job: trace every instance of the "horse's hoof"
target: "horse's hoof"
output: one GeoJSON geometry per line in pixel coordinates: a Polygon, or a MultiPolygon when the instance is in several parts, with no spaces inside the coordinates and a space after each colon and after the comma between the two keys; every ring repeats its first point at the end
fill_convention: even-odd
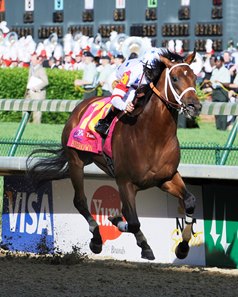
{"type": "Polygon", "coordinates": [[[181,241],[183,242],[180,242],[176,248],[175,253],[178,259],[183,259],[187,257],[189,250],[189,246],[187,242],[185,241],[181,241]]]}
{"type": "Polygon", "coordinates": [[[89,246],[91,250],[94,254],[97,254],[101,253],[102,249],[102,244],[98,244],[94,243],[91,239],[89,246]]]}
{"type": "Polygon", "coordinates": [[[148,250],[142,250],[141,255],[142,258],[145,259],[150,260],[154,260],[155,258],[152,250],[150,249],[146,249],[148,250]]]}

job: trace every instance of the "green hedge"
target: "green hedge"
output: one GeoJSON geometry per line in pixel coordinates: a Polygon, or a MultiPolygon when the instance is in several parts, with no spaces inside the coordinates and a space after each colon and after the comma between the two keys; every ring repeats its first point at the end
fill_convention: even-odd
{"type": "MultiPolygon", "coordinates": [[[[74,86],[74,80],[78,78],[82,78],[82,71],[70,71],[59,69],[46,69],[48,75],[49,83],[47,88],[47,92],[46,99],[53,99],[76,100],[81,99],[83,94],[78,90],[74,86]]],[[[7,69],[0,68],[0,99],[20,99],[25,97],[26,88],[28,76],[29,69],[21,68],[12,68],[14,69],[6,68],[7,69]]],[[[42,118],[42,123],[46,123],[63,124],[67,119],[70,113],[60,113],[44,112],[42,118]]],[[[0,112],[0,121],[9,122],[17,121],[17,122],[21,120],[22,114],[21,112],[0,112]]]]}

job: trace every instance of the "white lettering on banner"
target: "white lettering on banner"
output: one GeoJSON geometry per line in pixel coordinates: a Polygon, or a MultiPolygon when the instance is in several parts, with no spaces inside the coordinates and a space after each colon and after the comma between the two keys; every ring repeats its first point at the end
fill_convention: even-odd
{"type": "Polygon", "coordinates": [[[93,199],[94,207],[95,205],[96,215],[96,220],[99,226],[100,225],[101,225],[100,221],[99,220],[100,209],[102,204],[102,200],[97,200],[93,199]]]}
{"type": "Polygon", "coordinates": [[[33,202],[37,202],[37,197],[36,193],[31,193],[28,199],[28,211],[32,221],[32,224],[26,223],[26,233],[31,234],[35,233],[37,229],[37,215],[34,210],[33,206],[33,202]]]}
{"type": "Polygon", "coordinates": [[[25,220],[25,216],[26,202],[26,193],[23,193],[22,196],[21,203],[21,207],[20,222],[20,232],[23,233],[24,233],[25,220]]]}
{"type": "Polygon", "coordinates": [[[42,229],[47,229],[48,231],[47,235],[52,235],[52,228],[50,216],[49,206],[48,199],[48,195],[44,194],[42,200],[41,208],[40,211],[39,222],[37,232],[37,234],[42,234],[42,229]]]}
{"type": "Polygon", "coordinates": [[[106,226],[110,226],[113,224],[108,220],[108,216],[118,216],[120,212],[119,213],[119,209],[115,208],[107,208],[101,207],[102,205],[102,200],[93,199],[94,206],[96,211],[96,220],[98,224],[99,225],[106,226]]]}
{"type": "Polygon", "coordinates": [[[101,215],[102,213],[101,217],[101,221],[103,226],[105,226],[109,225],[110,221],[108,219],[108,209],[101,208],[101,215]]]}
{"type": "Polygon", "coordinates": [[[109,211],[109,216],[115,217],[113,216],[119,216],[120,214],[119,209],[118,208],[114,209],[116,208],[110,208],[109,211]]]}
{"type": "Polygon", "coordinates": [[[46,229],[48,235],[53,235],[53,230],[52,232],[53,227],[51,222],[49,206],[49,199],[47,194],[43,194],[41,205],[39,219],[33,205],[37,202],[38,198],[36,193],[31,193],[28,198],[28,203],[26,204],[27,193],[23,192],[18,192],[16,198],[15,207],[13,207],[12,199],[9,199],[9,221],[11,233],[16,231],[18,217],[20,220],[20,224],[19,233],[25,233],[32,234],[37,232],[37,234],[42,234],[43,229],[46,229]],[[26,215],[30,216],[32,222],[26,222],[26,215]]]}
{"type": "Polygon", "coordinates": [[[18,215],[20,208],[20,202],[22,198],[21,193],[17,193],[17,196],[14,209],[13,210],[13,206],[12,199],[8,199],[9,203],[9,214],[10,230],[15,233],[17,221],[18,215]]]}

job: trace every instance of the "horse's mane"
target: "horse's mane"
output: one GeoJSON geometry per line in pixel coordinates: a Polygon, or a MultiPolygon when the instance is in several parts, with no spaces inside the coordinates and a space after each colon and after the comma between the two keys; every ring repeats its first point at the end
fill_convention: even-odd
{"type": "MultiPolygon", "coordinates": [[[[152,64],[149,64],[145,63],[144,66],[144,72],[146,79],[150,82],[157,83],[162,73],[166,66],[165,66],[163,62],[155,58],[152,64]]],[[[168,50],[164,50],[161,55],[162,56],[170,60],[170,61],[179,62],[183,62],[183,57],[176,53],[173,53],[168,50]]]]}
{"type": "MultiPolygon", "coordinates": [[[[151,82],[155,85],[156,85],[162,73],[166,67],[164,63],[161,61],[157,59],[155,59],[152,64],[145,63],[143,67],[144,69],[144,74],[147,80],[147,81],[151,82]]],[[[137,102],[137,107],[140,106],[145,106],[146,104],[149,100],[153,91],[151,89],[149,85],[149,84],[142,86],[142,90],[145,95],[137,102]]],[[[173,53],[166,49],[162,52],[161,56],[162,56],[174,62],[184,62],[183,57],[176,53],[173,53]]]]}

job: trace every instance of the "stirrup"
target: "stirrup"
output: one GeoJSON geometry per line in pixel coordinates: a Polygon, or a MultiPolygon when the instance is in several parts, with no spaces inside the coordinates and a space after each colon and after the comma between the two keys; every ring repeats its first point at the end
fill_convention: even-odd
{"type": "Polygon", "coordinates": [[[100,134],[101,136],[106,137],[108,135],[109,127],[110,127],[109,124],[105,123],[100,123],[100,121],[99,123],[100,119],[97,124],[96,124],[94,128],[96,132],[100,134]]]}

